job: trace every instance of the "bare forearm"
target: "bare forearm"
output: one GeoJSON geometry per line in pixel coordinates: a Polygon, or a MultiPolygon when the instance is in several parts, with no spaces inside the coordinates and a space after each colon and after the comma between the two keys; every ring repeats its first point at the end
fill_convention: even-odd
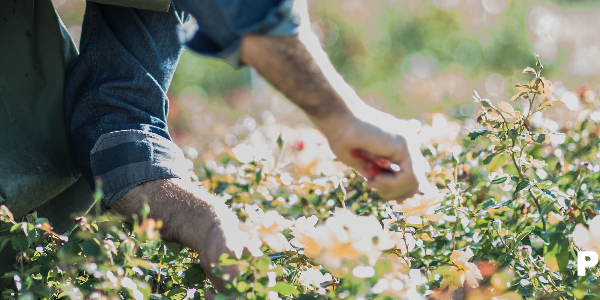
{"type": "MultiPolygon", "coordinates": [[[[333,152],[339,160],[367,175],[371,173],[367,167],[375,162],[355,157],[352,151],[359,149],[374,155],[386,158],[400,166],[400,171],[380,173],[369,180],[369,186],[376,188],[385,199],[401,200],[412,196],[417,192],[420,184],[426,187],[427,181],[424,175],[429,165],[420,152],[415,130],[402,121],[391,115],[377,110],[363,102],[352,88],[348,85],[334,68],[325,52],[320,46],[316,36],[310,31],[310,24],[306,7],[294,7],[301,15],[300,35],[283,37],[273,36],[245,36],[242,41],[241,56],[242,62],[252,67],[290,100],[302,108],[313,122],[325,135],[333,152]]],[[[296,0],[297,4],[306,2],[296,0]]]]}
{"type": "Polygon", "coordinates": [[[162,220],[164,225],[161,229],[161,236],[165,239],[199,250],[201,248],[195,241],[204,241],[210,232],[215,222],[219,222],[215,210],[214,196],[203,192],[192,184],[178,179],[160,179],[143,183],[133,188],[111,205],[111,211],[124,216],[130,220],[132,215],[139,215],[144,201],[148,202],[150,209],[149,217],[158,220],[162,220]]]}
{"type": "Polygon", "coordinates": [[[253,35],[245,36],[242,42],[241,53],[241,60],[246,64],[252,67],[262,76],[289,99],[302,109],[312,121],[326,133],[339,122],[340,118],[346,118],[351,114],[356,114],[362,110],[371,108],[365,105],[352,88],[348,85],[334,68],[325,52],[321,47],[316,36],[311,32],[309,25],[305,23],[301,26],[299,35],[291,36],[265,36],[253,35]]]}
{"type": "MultiPolygon", "coordinates": [[[[150,209],[149,217],[164,221],[160,232],[163,238],[191,248],[198,251],[200,261],[208,277],[219,291],[224,291],[224,282],[210,274],[221,254],[226,253],[240,257],[244,249],[243,238],[238,228],[239,220],[221,200],[187,180],[171,178],[149,181],[136,186],[110,206],[110,210],[130,218],[135,214],[139,215],[144,201],[148,202],[150,209]]],[[[236,266],[225,267],[225,271],[234,276],[240,272],[236,266]]]]}
{"type": "Polygon", "coordinates": [[[342,97],[335,89],[304,44],[300,40],[298,36],[288,36],[280,37],[251,35],[244,38],[242,48],[242,61],[252,67],[262,76],[289,99],[305,111],[311,119],[324,119],[333,114],[342,114],[347,112],[347,107],[342,97]]]}

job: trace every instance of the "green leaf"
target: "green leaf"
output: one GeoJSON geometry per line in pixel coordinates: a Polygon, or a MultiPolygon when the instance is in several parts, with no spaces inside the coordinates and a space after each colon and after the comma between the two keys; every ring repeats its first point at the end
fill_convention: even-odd
{"type": "Polygon", "coordinates": [[[525,189],[528,189],[532,187],[535,183],[534,181],[521,181],[517,186],[514,192],[514,194],[516,194],[521,191],[525,189]]]}
{"type": "Polygon", "coordinates": [[[532,138],[535,142],[539,143],[543,143],[545,141],[546,135],[544,134],[537,134],[532,137],[532,138]]]}
{"type": "Polygon", "coordinates": [[[180,294],[187,294],[187,289],[180,287],[175,287],[170,290],[169,291],[169,292],[165,295],[171,299],[173,298],[173,296],[180,294]]]}
{"type": "Polygon", "coordinates": [[[341,182],[338,186],[338,188],[336,190],[337,195],[341,203],[342,202],[346,200],[346,192],[345,188],[344,188],[342,183],[341,182]]]}
{"type": "Polygon", "coordinates": [[[255,288],[259,285],[263,287],[263,288],[267,286],[268,286],[269,282],[269,278],[266,276],[259,278],[255,283],[255,288]]]}
{"type": "Polygon", "coordinates": [[[262,257],[257,258],[253,263],[257,270],[261,271],[262,272],[266,272],[268,268],[268,267],[271,263],[271,259],[267,258],[269,257],[262,256],[262,257]]]}
{"type": "Polygon", "coordinates": [[[546,248],[546,253],[544,256],[545,261],[550,269],[555,272],[565,270],[569,262],[569,247],[570,243],[568,238],[566,238],[562,233],[557,233],[550,236],[549,244],[546,248]]]}
{"type": "Polygon", "coordinates": [[[181,251],[181,246],[175,243],[169,243],[165,245],[168,250],[174,255],[172,256],[178,257],[181,251]]]}
{"type": "Polygon", "coordinates": [[[474,140],[480,137],[481,136],[486,134],[490,132],[489,130],[474,130],[476,131],[472,131],[468,134],[468,138],[472,140],[474,140]]]}
{"type": "Polygon", "coordinates": [[[496,206],[497,202],[493,199],[491,199],[487,201],[482,205],[482,209],[486,209],[490,207],[496,206]]]}
{"type": "Polygon", "coordinates": [[[12,226],[10,230],[11,233],[16,231],[20,229],[22,229],[22,223],[18,223],[13,225],[12,226]]]}
{"type": "Polygon", "coordinates": [[[303,300],[320,299],[327,299],[315,293],[306,293],[308,294],[303,294],[297,299],[299,300],[303,300]]]}
{"type": "Polygon", "coordinates": [[[205,172],[207,178],[210,180],[212,179],[214,173],[205,165],[207,164],[203,164],[203,168],[205,172]]]}
{"type": "Polygon", "coordinates": [[[284,142],[282,138],[282,132],[278,137],[277,142],[279,149],[282,149],[283,147],[284,142]]]}
{"type": "Polygon", "coordinates": [[[39,218],[37,219],[36,219],[34,223],[35,225],[39,224],[43,224],[46,223],[50,224],[50,221],[48,219],[44,218],[39,218]]]}
{"type": "Polygon", "coordinates": [[[13,227],[12,223],[2,223],[4,224],[0,224],[0,232],[6,231],[11,229],[12,225],[13,227]]]}
{"type": "Polygon", "coordinates": [[[0,253],[4,247],[11,239],[7,236],[0,236],[0,253]]]}
{"type": "Polygon", "coordinates": [[[214,193],[218,195],[222,193],[231,185],[227,182],[222,181],[224,182],[219,182],[219,184],[215,190],[214,193]]]}
{"type": "Polygon", "coordinates": [[[550,201],[548,201],[544,206],[542,210],[542,215],[545,215],[551,211],[554,207],[554,202],[550,201]]]}
{"type": "Polygon", "coordinates": [[[517,244],[524,238],[528,235],[533,231],[533,227],[531,226],[529,227],[528,227],[519,234],[516,239],[517,244]]]}
{"type": "Polygon", "coordinates": [[[489,99],[481,99],[480,102],[484,108],[485,107],[488,108],[493,107],[493,106],[490,101],[489,99]]]}
{"type": "Polygon", "coordinates": [[[101,256],[103,252],[102,250],[103,248],[102,247],[96,239],[93,239],[89,241],[82,241],[79,245],[81,249],[85,256],[90,257],[94,257],[101,256]]]}
{"type": "Polygon", "coordinates": [[[533,295],[534,291],[534,289],[533,285],[530,284],[527,286],[519,288],[518,293],[522,296],[527,297],[533,295]]]}
{"type": "Polygon", "coordinates": [[[508,136],[512,137],[510,138],[516,141],[519,135],[517,131],[513,129],[509,129],[511,130],[508,130],[508,136]]]}
{"type": "Polygon", "coordinates": [[[497,184],[504,183],[508,178],[508,176],[504,176],[506,177],[500,177],[495,179],[491,181],[491,184],[497,184]]]}
{"type": "Polygon", "coordinates": [[[236,290],[240,293],[243,293],[247,291],[250,287],[250,285],[244,281],[239,281],[236,286],[236,290]]]}
{"type": "Polygon", "coordinates": [[[275,286],[271,288],[271,291],[275,291],[279,293],[280,294],[288,296],[297,296],[299,293],[293,285],[288,283],[282,282],[278,282],[275,286]]]}
{"type": "Polygon", "coordinates": [[[551,191],[547,189],[542,189],[542,190],[550,199],[555,200],[556,200],[556,195],[551,191]]]}
{"type": "Polygon", "coordinates": [[[235,265],[239,263],[239,260],[234,256],[225,253],[221,255],[219,259],[219,265],[224,266],[226,266],[235,265]]]}
{"type": "Polygon", "coordinates": [[[496,153],[493,153],[487,156],[483,161],[483,165],[487,165],[491,163],[494,158],[495,157],[499,154],[501,153],[498,152],[494,152],[496,153]]]}
{"type": "Polygon", "coordinates": [[[147,202],[147,199],[144,199],[144,201],[142,205],[141,213],[142,217],[143,220],[147,219],[148,214],[149,216],[150,211],[150,207],[147,202]]]}
{"type": "Polygon", "coordinates": [[[258,185],[259,185],[262,179],[262,170],[261,168],[257,168],[256,172],[255,173],[256,175],[255,180],[255,184],[258,185]]]}
{"type": "Polygon", "coordinates": [[[248,252],[244,252],[241,257],[241,260],[244,261],[251,261],[252,257],[252,254],[248,252]]]}
{"type": "Polygon", "coordinates": [[[14,222],[14,218],[12,214],[8,208],[4,205],[3,205],[1,206],[0,207],[0,221],[9,223],[14,222]]]}
{"type": "Polygon", "coordinates": [[[22,235],[20,235],[15,237],[12,240],[12,245],[14,250],[23,251],[24,251],[29,248],[28,238],[22,235]]]}
{"type": "Polygon", "coordinates": [[[199,284],[206,279],[206,275],[204,271],[201,266],[202,265],[196,264],[195,264],[188,268],[185,272],[184,278],[183,280],[184,284],[189,285],[194,285],[199,284]]]}
{"type": "Polygon", "coordinates": [[[30,275],[39,271],[42,266],[40,265],[34,265],[34,266],[27,270],[26,271],[25,273],[30,275]]]}
{"type": "Polygon", "coordinates": [[[31,245],[32,245],[38,240],[37,231],[34,225],[30,223],[24,223],[22,224],[27,224],[26,227],[27,233],[26,235],[28,239],[28,243],[31,245]]]}
{"type": "Polygon", "coordinates": [[[506,155],[502,154],[496,157],[487,165],[485,167],[488,172],[492,172],[495,168],[502,166],[506,163],[507,160],[506,155]]]}
{"type": "Polygon", "coordinates": [[[454,152],[452,152],[451,155],[452,156],[451,159],[451,163],[453,167],[453,168],[457,168],[456,167],[459,163],[459,159],[456,153],[454,152]]]}

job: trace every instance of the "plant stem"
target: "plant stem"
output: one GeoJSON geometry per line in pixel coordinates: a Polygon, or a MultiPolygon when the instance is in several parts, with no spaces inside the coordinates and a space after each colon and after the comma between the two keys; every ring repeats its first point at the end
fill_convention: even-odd
{"type": "Polygon", "coordinates": [[[546,223],[543,215],[542,214],[542,209],[538,199],[537,198],[530,189],[529,192],[533,199],[537,207],[540,214],[540,217],[542,221],[543,230],[546,231],[546,223]]]}
{"type": "Polygon", "coordinates": [[[517,162],[513,152],[511,152],[511,157],[514,165],[517,170],[519,176],[522,181],[526,180],[525,179],[525,177],[522,172],[517,162]]]}
{"type": "Polygon", "coordinates": [[[453,233],[452,236],[453,250],[455,250],[455,243],[456,233],[458,225],[459,220],[458,217],[458,213],[457,209],[455,209],[455,213],[456,221],[454,227],[453,233]]]}
{"type": "MultiPolygon", "coordinates": [[[[581,175],[581,171],[579,171],[577,176],[578,184],[574,194],[573,199],[576,201],[574,202],[578,202],[578,196],[577,196],[581,190],[581,187],[586,177],[581,175]]],[[[581,169],[581,168],[582,167],[578,168],[581,169]]]]}
{"type": "MultiPolygon", "coordinates": [[[[542,214],[542,209],[538,199],[537,198],[533,193],[530,188],[528,191],[530,195],[531,195],[538,210],[540,214],[540,217],[542,221],[543,230],[546,231],[546,223],[543,215],[542,214]]],[[[525,181],[525,177],[522,172],[518,164],[514,155],[514,153],[511,153],[511,157],[514,164],[517,169],[521,181],[525,181]]]]}
{"type": "Polygon", "coordinates": [[[506,244],[504,240],[500,234],[499,230],[497,230],[495,226],[492,226],[492,227],[496,233],[497,233],[499,238],[506,248],[512,253],[513,253],[513,249],[506,244]]]}

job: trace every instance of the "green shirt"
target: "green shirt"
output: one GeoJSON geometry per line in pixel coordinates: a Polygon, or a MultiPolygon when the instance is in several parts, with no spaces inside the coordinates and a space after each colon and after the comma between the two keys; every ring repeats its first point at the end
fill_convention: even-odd
{"type": "MultiPolygon", "coordinates": [[[[64,214],[61,217],[68,217],[72,211],[87,211],[92,200],[91,192],[71,160],[65,130],[63,110],[64,85],[65,71],[78,54],[76,48],[49,0],[0,0],[0,181],[0,205],[7,205],[16,217],[22,216],[31,210],[46,205],[40,209],[64,214]]],[[[168,11],[171,0],[94,0],[95,2],[160,11],[168,11]]]]}
{"type": "MultiPolygon", "coordinates": [[[[77,50],[49,0],[0,0],[0,204],[7,205],[16,217],[22,216],[29,211],[51,200],[63,197],[80,179],[81,175],[71,160],[65,130],[63,111],[63,95],[65,72],[67,68],[77,55],[77,50]]],[[[92,191],[87,187],[83,192],[75,195],[79,201],[88,201],[92,191]]],[[[65,211],[67,218],[70,211],[65,211]]]]}
{"type": "Polygon", "coordinates": [[[117,5],[119,6],[130,7],[149,10],[160,11],[167,12],[170,6],[171,0],[87,0],[90,1],[105,4],[117,5]]]}

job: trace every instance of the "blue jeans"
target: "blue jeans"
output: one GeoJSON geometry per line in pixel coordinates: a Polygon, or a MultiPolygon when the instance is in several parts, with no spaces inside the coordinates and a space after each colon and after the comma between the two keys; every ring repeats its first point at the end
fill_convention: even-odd
{"type": "Polygon", "coordinates": [[[292,0],[175,0],[168,12],[156,12],[87,2],[80,46],[80,55],[68,70],[65,88],[65,118],[71,154],[76,165],[92,188],[96,188],[97,182],[101,182],[104,195],[102,206],[104,210],[135,185],[151,180],[165,178],[189,178],[189,171],[184,167],[182,151],[171,141],[166,121],[168,110],[167,92],[184,44],[197,53],[224,59],[235,66],[239,66],[239,47],[242,36],[249,33],[275,35],[295,34],[298,22],[291,12],[292,0]],[[196,23],[186,23],[190,14],[194,17],[196,23]]]}

